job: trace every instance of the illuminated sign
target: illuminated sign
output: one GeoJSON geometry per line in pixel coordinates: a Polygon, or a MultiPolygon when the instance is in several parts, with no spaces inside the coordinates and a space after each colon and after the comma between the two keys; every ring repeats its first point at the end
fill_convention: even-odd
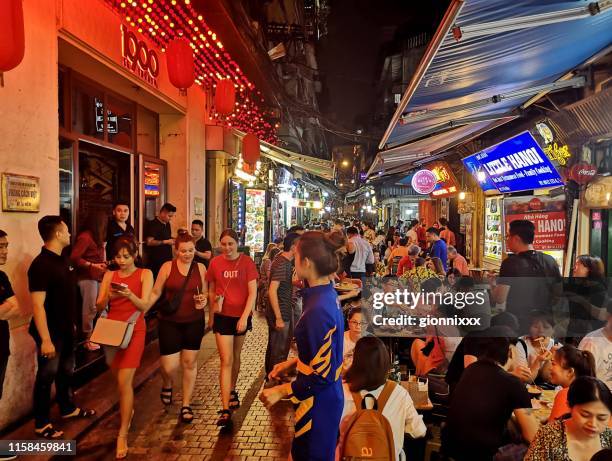
{"type": "Polygon", "coordinates": [[[536,124],[536,129],[544,141],[546,145],[543,149],[544,153],[548,156],[549,159],[561,166],[567,166],[567,159],[571,157],[571,154],[567,145],[558,145],[554,140],[554,135],[552,129],[546,124],[542,122],[536,124]]]}
{"type": "Polygon", "coordinates": [[[146,168],[144,174],[145,196],[150,196],[155,197],[160,195],[160,177],[159,170],[150,169],[146,168]]]}
{"type": "Polygon", "coordinates": [[[484,150],[472,156],[480,166],[479,171],[487,175],[490,181],[501,193],[507,193],[544,188],[549,188],[564,185],[560,175],[530,133],[526,131],[516,136],[484,150]]]}
{"type": "Polygon", "coordinates": [[[429,166],[430,171],[432,172],[436,179],[436,184],[434,189],[431,193],[431,196],[435,198],[441,198],[451,196],[455,194],[459,191],[459,184],[448,163],[444,162],[438,162],[429,166]]]}
{"type": "Polygon", "coordinates": [[[428,169],[424,169],[416,172],[413,176],[411,182],[412,188],[418,193],[424,195],[430,194],[435,188],[437,183],[437,179],[435,175],[428,169]]]}
{"type": "Polygon", "coordinates": [[[122,40],[122,64],[140,78],[157,88],[157,78],[159,74],[160,64],[159,58],[155,50],[149,48],[147,44],[142,40],[138,40],[135,34],[122,24],[121,26],[122,40]]]}
{"type": "Polygon", "coordinates": [[[482,166],[476,159],[476,155],[472,155],[462,159],[464,165],[467,171],[471,173],[483,191],[497,190],[495,186],[491,181],[489,177],[484,170],[482,166]]]}

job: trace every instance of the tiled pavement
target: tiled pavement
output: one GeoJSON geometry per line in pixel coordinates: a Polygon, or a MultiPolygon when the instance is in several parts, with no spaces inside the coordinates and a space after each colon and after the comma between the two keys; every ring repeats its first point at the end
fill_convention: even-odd
{"type": "MultiPolygon", "coordinates": [[[[218,379],[219,361],[212,333],[207,334],[203,342],[199,363],[199,371],[192,408],[195,414],[194,423],[182,424],[178,419],[180,404],[180,386],[175,385],[174,404],[166,410],[158,398],[162,380],[157,374],[139,390],[135,397],[135,415],[129,438],[129,460],[287,460],[293,435],[293,412],[289,404],[281,403],[270,411],[266,410],[257,397],[260,391],[264,376],[263,367],[267,338],[267,327],[264,318],[255,316],[252,331],[247,336],[243,350],[241,372],[237,386],[242,402],[241,408],[233,414],[234,428],[230,433],[221,433],[215,425],[220,404],[218,379]]],[[[91,460],[114,460],[115,440],[119,423],[118,412],[114,411],[105,418],[87,434],[78,441],[77,458],[91,460]]]]}

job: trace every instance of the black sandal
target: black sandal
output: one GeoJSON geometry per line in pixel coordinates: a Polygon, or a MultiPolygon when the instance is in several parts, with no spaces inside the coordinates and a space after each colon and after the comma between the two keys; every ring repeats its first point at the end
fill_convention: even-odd
{"type": "Polygon", "coordinates": [[[171,388],[163,388],[162,386],[160,394],[160,398],[162,402],[165,406],[168,406],[172,404],[173,389],[171,388]]]}
{"type": "Polygon", "coordinates": [[[220,416],[216,424],[218,426],[222,428],[226,428],[232,425],[231,414],[232,413],[228,410],[223,409],[217,412],[220,416]]]}
{"type": "Polygon", "coordinates": [[[57,439],[61,439],[64,435],[63,431],[59,431],[55,429],[51,423],[49,423],[41,429],[35,429],[36,436],[51,440],[57,439]]]}
{"type": "Polygon", "coordinates": [[[76,408],[74,412],[70,414],[66,415],[62,415],[63,420],[64,419],[81,418],[89,418],[95,415],[96,415],[96,411],[92,409],[90,409],[76,408]]]}
{"type": "Polygon", "coordinates": [[[187,406],[183,406],[180,411],[180,418],[183,423],[190,423],[193,421],[194,417],[193,411],[192,411],[191,407],[187,406]]]}
{"type": "Polygon", "coordinates": [[[231,410],[237,410],[240,406],[240,402],[238,393],[234,390],[233,389],[230,393],[229,408],[231,410]]]}

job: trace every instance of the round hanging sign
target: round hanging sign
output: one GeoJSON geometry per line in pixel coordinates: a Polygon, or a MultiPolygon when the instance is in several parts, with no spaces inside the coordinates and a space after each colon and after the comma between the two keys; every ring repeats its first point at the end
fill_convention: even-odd
{"type": "Polygon", "coordinates": [[[585,162],[579,162],[571,167],[570,172],[570,179],[574,180],[577,184],[583,185],[588,183],[594,179],[597,172],[597,168],[595,166],[585,162]]]}
{"type": "Polygon", "coordinates": [[[414,190],[418,193],[424,195],[430,194],[435,188],[437,183],[437,180],[434,174],[430,170],[424,169],[418,171],[413,175],[412,179],[411,184],[414,190]]]}

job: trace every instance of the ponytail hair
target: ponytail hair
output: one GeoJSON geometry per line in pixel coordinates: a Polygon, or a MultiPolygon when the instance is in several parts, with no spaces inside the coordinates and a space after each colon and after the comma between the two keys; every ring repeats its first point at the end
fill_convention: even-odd
{"type": "Polygon", "coordinates": [[[317,231],[312,231],[306,233],[299,238],[297,245],[297,251],[303,259],[307,257],[314,265],[318,275],[322,277],[335,273],[338,268],[338,258],[336,253],[343,245],[335,235],[326,236],[323,232],[317,231]]]}
{"type": "Polygon", "coordinates": [[[562,363],[563,368],[573,368],[575,373],[576,378],[583,376],[592,377],[597,377],[595,372],[596,366],[594,357],[592,352],[580,350],[571,345],[565,345],[556,351],[555,356],[556,360],[562,363]]]}

